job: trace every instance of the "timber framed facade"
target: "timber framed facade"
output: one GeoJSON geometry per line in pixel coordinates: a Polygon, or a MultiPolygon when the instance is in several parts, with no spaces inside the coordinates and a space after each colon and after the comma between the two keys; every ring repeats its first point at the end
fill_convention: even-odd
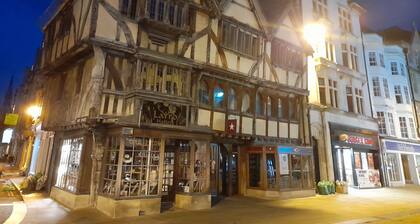
{"type": "Polygon", "coordinates": [[[50,179],[51,196],[71,208],[93,206],[111,217],[133,216],[163,212],[173,206],[194,210],[210,207],[226,196],[234,195],[287,197],[313,194],[313,162],[308,123],[306,62],[305,57],[309,52],[300,36],[301,18],[299,1],[275,1],[271,2],[252,0],[224,1],[190,0],[63,0],[55,14],[44,27],[45,35],[40,74],[46,76],[46,100],[44,104],[43,129],[56,132],[50,179]],[[274,14],[271,7],[274,3],[278,9],[274,14]]]}

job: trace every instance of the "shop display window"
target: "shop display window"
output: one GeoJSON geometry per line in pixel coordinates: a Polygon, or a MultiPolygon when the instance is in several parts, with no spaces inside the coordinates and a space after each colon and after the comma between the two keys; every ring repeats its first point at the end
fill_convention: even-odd
{"type": "Polygon", "coordinates": [[[190,185],[191,175],[190,169],[191,165],[191,149],[190,145],[188,141],[181,141],[179,146],[178,159],[178,181],[177,192],[191,193],[190,185]]]}
{"type": "Polygon", "coordinates": [[[105,154],[104,168],[105,170],[103,179],[102,194],[113,195],[120,198],[126,198],[158,195],[159,171],[161,147],[162,143],[160,139],[156,138],[136,137],[126,137],[124,140],[124,146],[123,151],[120,151],[120,143],[117,137],[110,137],[108,147],[105,154]],[[121,176],[118,176],[118,168],[121,169],[121,176]],[[119,166],[118,164],[123,164],[119,166]]]}
{"type": "Polygon", "coordinates": [[[83,146],[83,137],[80,138],[64,139],[61,146],[60,153],[60,159],[57,174],[56,184],[55,186],[68,191],[72,192],[76,192],[79,178],[80,166],[80,162],[81,154],[83,146]]]}
{"type": "Polygon", "coordinates": [[[104,184],[103,193],[109,195],[115,195],[116,191],[117,174],[118,168],[118,163],[120,143],[120,138],[115,136],[109,138],[108,142],[108,146],[105,152],[104,159],[105,163],[104,164],[104,184]]]}
{"type": "Polygon", "coordinates": [[[310,155],[294,154],[279,154],[280,168],[280,190],[295,189],[309,189],[313,187],[313,180],[312,175],[313,177],[312,166],[312,158],[310,155]]]}
{"type": "Polygon", "coordinates": [[[249,187],[261,187],[261,174],[260,170],[261,164],[261,154],[259,153],[249,153],[249,177],[249,187]]]}
{"type": "Polygon", "coordinates": [[[266,154],[267,175],[267,184],[268,189],[275,189],[276,187],[276,174],[277,176],[276,163],[275,154],[273,153],[270,153],[266,154]]]}
{"type": "Polygon", "coordinates": [[[375,169],[374,164],[374,158],[373,153],[367,153],[368,168],[371,169],[375,169]]]}
{"type": "Polygon", "coordinates": [[[197,145],[195,149],[194,175],[193,180],[193,192],[203,192],[206,190],[207,176],[206,172],[207,170],[207,160],[208,155],[206,151],[206,145],[197,145]]]}
{"type": "Polygon", "coordinates": [[[173,186],[174,182],[175,159],[175,152],[169,152],[165,151],[164,156],[163,166],[164,166],[163,178],[162,189],[162,194],[164,195],[168,195],[169,193],[170,188],[173,186]]]}
{"type": "Polygon", "coordinates": [[[390,181],[401,181],[400,169],[399,156],[398,154],[388,153],[387,156],[387,168],[390,181]]]}

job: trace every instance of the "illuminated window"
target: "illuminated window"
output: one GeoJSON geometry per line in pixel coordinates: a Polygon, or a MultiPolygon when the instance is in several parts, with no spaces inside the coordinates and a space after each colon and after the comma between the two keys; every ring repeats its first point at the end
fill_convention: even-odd
{"type": "Polygon", "coordinates": [[[325,42],[326,48],[326,58],[331,61],[334,62],[335,62],[335,48],[334,44],[329,41],[327,41],[325,42]]]}
{"type": "Polygon", "coordinates": [[[220,86],[216,86],[214,89],[213,100],[213,104],[215,108],[223,108],[224,106],[224,100],[225,96],[224,91],[220,86]]]}
{"type": "Polygon", "coordinates": [[[79,174],[80,168],[80,161],[83,145],[83,138],[75,138],[73,139],[67,139],[63,140],[60,151],[60,159],[58,168],[57,173],[56,184],[55,186],[68,191],[76,192],[77,188],[79,174]]]}

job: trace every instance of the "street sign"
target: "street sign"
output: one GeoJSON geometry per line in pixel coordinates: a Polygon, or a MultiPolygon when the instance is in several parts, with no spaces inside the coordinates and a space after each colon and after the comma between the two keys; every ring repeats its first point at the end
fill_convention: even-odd
{"type": "Polygon", "coordinates": [[[7,113],[5,117],[4,124],[4,125],[11,126],[16,126],[18,121],[19,115],[17,114],[7,113]]]}

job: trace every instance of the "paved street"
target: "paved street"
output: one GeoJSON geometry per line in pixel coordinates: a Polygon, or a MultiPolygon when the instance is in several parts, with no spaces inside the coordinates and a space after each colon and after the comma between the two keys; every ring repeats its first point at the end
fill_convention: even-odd
{"type": "MultiPolygon", "coordinates": [[[[213,208],[208,210],[194,212],[178,210],[158,215],[111,220],[94,209],[86,209],[75,211],[69,211],[48,198],[41,194],[33,194],[24,196],[27,211],[22,223],[110,223],[177,224],[198,223],[202,224],[213,223],[240,224],[303,223],[335,223],[344,224],[367,223],[420,223],[420,187],[409,186],[404,188],[392,189],[387,188],[367,190],[352,190],[349,195],[318,196],[308,198],[285,200],[269,200],[239,197],[228,198],[213,208]]],[[[11,212],[10,206],[2,205],[1,214],[7,214],[11,212]]],[[[1,204],[10,204],[5,202],[1,204]]]]}

